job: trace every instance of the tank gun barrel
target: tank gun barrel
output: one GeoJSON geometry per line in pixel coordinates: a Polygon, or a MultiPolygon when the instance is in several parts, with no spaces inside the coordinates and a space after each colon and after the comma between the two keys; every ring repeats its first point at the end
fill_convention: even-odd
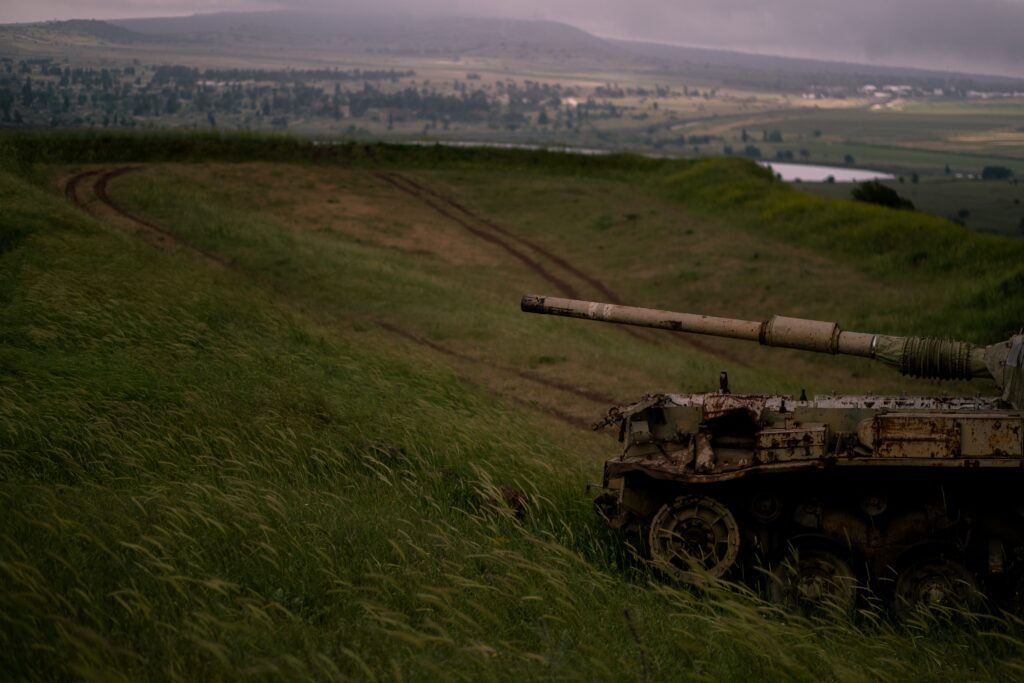
{"type": "Polygon", "coordinates": [[[1003,377],[999,365],[999,356],[1006,359],[1005,344],[982,347],[966,342],[917,337],[899,337],[841,330],[837,323],[794,318],[776,315],[762,322],[732,319],[546,296],[527,295],[522,298],[521,311],[656,328],[691,333],[754,341],[766,346],[789,348],[825,353],[859,356],[879,360],[910,376],[937,379],[970,379],[974,377],[992,377],[1001,387],[1003,377]]]}

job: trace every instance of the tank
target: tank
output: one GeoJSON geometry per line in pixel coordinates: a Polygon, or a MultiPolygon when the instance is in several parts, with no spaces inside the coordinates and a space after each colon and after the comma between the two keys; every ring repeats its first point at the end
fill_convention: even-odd
{"type": "Polygon", "coordinates": [[[623,452],[605,462],[602,488],[594,506],[610,528],[639,534],[650,561],[667,577],[694,584],[725,578],[766,586],[776,599],[807,606],[826,603],[848,609],[865,600],[882,601],[898,609],[995,606],[1020,611],[1024,597],[1024,334],[983,347],[966,342],[843,331],[836,323],[777,316],[756,322],[543,296],[523,296],[522,311],[748,340],[767,346],[859,356],[883,362],[909,376],[938,379],[990,378],[999,392],[991,397],[836,395],[821,397],[732,394],[723,372],[718,393],[646,395],[635,403],[612,408],[596,428],[616,425],[623,452]]]}

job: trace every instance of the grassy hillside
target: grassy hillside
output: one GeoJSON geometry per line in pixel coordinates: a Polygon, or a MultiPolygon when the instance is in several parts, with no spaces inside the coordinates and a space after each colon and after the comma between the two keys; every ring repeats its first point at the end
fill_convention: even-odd
{"type": "Polygon", "coordinates": [[[1012,677],[1024,664],[1024,636],[1016,622],[980,617],[954,629],[926,619],[897,626],[873,613],[800,618],[726,586],[702,593],[665,585],[600,526],[582,486],[600,478],[600,462],[619,448],[612,438],[583,429],[610,401],[629,400],[648,390],[710,390],[726,366],[741,390],[899,389],[909,384],[855,360],[845,363],[655,334],[628,335],[619,328],[521,315],[518,294],[569,289],[578,296],[756,317],[778,312],[821,315],[902,332],[950,331],[988,340],[1024,319],[1015,298],[989,294],[1022,269],[1018,242],[976,236],[942,222],[871,211],[793,193],[747,165],[721,161],[684,164],[511,152],[349,146],[327,152],[285,140],[161,137],[78,139],[17,137],[0,141],[0,542],[0,666],[12,677],[146,678],[501,679],[980,679],[1012,677]],[[137,166],[100,184],[108,170],[137,166]]]}

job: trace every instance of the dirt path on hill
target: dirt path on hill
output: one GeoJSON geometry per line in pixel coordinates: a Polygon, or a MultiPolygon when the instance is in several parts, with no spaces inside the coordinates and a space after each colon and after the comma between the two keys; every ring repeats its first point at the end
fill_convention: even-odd
{"type": "Polygon", "coordinates": [[[111,198],[108,191],[108,186],[111,181],[126,174],[141,171],[145,167],[137,166],[117,168],[113,170],[100,173],[93,186],[93,191],[97,199],[107,208],[121,218],[147,232],[149,238],[161,246],[172,246],[186,249],[196,254],[217,267],[240,272],[238,268],[231,262],[183,238],[172,231],[129,212],[111,198]]]}
{"type": "Polygon", "coordinates": [[[623,303],[619,296],[600,280],[582,271],[563,258],[535,242],[524,237],[517,235],[489,219],[472,211],[456,200],[406,176],[392,173],[392,177],[399,178],[420,193],[434,198],[471,220],[483,224],[495,232],[516,242],[530,249],[548,259],[566,272],[588,284],[603,295],[608,303],[619,304],[623,303]]]}
{"type": "MultiPolygon", "coordinates": [[[[594,405],[592,413],[596,416],[604,414],[608,407],[622,402],[615,398],[597,391],[569,385],[533,372],[498,364],[486,359],[477,358],[416,335],[389,322],[377,319],[375,323],[382,329],[419,347],[427,349],[462,364],[482,367],[491,372],[508,377],[515,377],[537,385],[573,396],[572,405],[579,405],[581,401],[594,405]]],[[[514,393],[499,391],[478,382],[472,382],[478,386],[482,386],[502,398],[552,416],[568,424],[582,429],[591,430],[596,419],[589,420],[578,417],[553,406],[524,399],[514,393]]]]}
{"type": "Polygon", "coordinates": [[[477,226],[460,216],[457,210],[453,211],[441,201],[436,201],[427,193],[420,190],[417,185],[399,174],[374,172],[375,176],[393,187],[414,197],[440,214],[461,226],[476,237],[497,246],[521,262],[529,269],[547,281],[561,293],[568,297],[574,298],[578,296],[578,292],[571,284],[550,272],[536,260],[510,244],[505,240],[477,226]]]}
{"type": "MultiPolygon", "coordinates": [[[[159,248],[180,248],[192,252],[219,269],[231,270],[260,285],[270,287],[275,295],[291,309],[301,309],[304,315],[312,315],[321,324],[337,323],[337,320],[325,320],[261,277],[180,237],[172,231],[127,211],[110,196],[108,183],[126,174],[143,170],[140,165],[107,170],[103,169],[84,171],[68,178],[64,184],[64,196],[77,207],[102,219],[107,212],[135,228],[137,234],[159,248]],[[84,180],[96,176],[92,186],[93,199],[84,199],[80,189],[84,180]],[[96,210],[96,203],[102,206],[102,212],[96,210]]],[[[594,414],[599,415],[608,405],[616,403],[616,399],[596,391],[569,385],[526,370],[498,365],[484,359],[478,359],[433,341],[422,338],[389,322],[374,320],[377,326],[391,335],[461,363],[487,367],[490,372],[516,378],[545,388],[574,396],[573,403],[584,401],[595,405],[594,414]]],[[[590,430],[591,422],[568,413],[556,407],[526,400],[513,393],[499,391],[480,382],[473,383],[506,400],[553,417],[573,427],[590,430]]]]}
{"type": "MultiPolygon", "coordinates": [[[[413,197],[442,215],[464,227],[478,237],[501,247],[518,258],[568,298],[579,298],[577,291],[572,285],[548,271],[539,262],[508,244],[502,237],[515,242],[549,260],[570,276],[582,281],[598,291],[607,303],[622,304],[624,300],[607,285],[597,278],[586,273],[565,259],[533,241],[518,235],[470,209],[453,198],[407,176],[393,172],[387,173],[378,173],[373,174],[388,184],[413,197]],[[501,237],[489,233],[478,226],[483,226],[501,237]]],[[[667,341],[690,348],[727,360],[732,364],[742,367],[750,367],[745,359],[715,347],[691,335],[665,335],[660,332],[621,326],[622,331],[639,340],[660,345],[667,341]]]]}
{"type": "Polygon", "coordinates": [[[82,181],[89,177],[100,173],[96,170],[88,170],[77,174],[71,177],[66,180],[64,189],[65,197],[79,208],[85,209],[87,203],[79,197],[78,188],[82,181]]]}
{"type": "Polygon", "coordinates": [[[429,348],[437,352],[459,360],[476,364],[484,364],[524,379],[561,391],[572,394],[580,398],[604,405],[609,405],[615,403],[616,399],[600,392],[579,387],[575,387],[530,371],[493,364],[489,361],[473,357],[455,350],[446,347],[438,343],[412,334],[387,322],[378,320],[377,324],[385,329],[418,345],[429,348]]]}

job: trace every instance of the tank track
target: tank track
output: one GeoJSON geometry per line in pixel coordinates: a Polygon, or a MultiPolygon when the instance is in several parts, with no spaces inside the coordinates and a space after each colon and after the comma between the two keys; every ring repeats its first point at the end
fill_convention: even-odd
{"type": "Polygon", "coordinates": [[[832,602],[845,610],[866,602],[881,602],[900,612],[923,606],[976,609],[1003,608],[1019,611],[1024,604],[1024,503],[1018,495],[1024,477],[1012,472],[975,471],[885,467],[848,471],[816,471],[770,474],[707,485],[687,485],[632,473],[625,476],[617,493],[597,499],[598,510],[611,526],[636,531],[644,536],[651,561],[665,576],[691,584],[714,578],[739,579],[766,590],[775,599],[801,604],[832,602]]]}

